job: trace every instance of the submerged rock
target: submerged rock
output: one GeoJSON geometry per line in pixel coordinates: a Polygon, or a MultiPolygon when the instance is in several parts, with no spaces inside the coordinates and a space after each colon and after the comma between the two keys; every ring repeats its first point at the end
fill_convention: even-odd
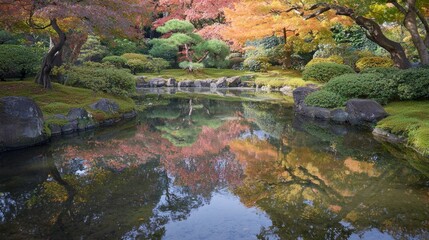
{"type": "Polygon", "coordinates": [[[0,99],[0,151],[36,145],[45,141],[49,138],[48,134],[44,131],[44,122],[43,115],[41,110],[34,101],[26,97],[5,97],[0,99]]]}

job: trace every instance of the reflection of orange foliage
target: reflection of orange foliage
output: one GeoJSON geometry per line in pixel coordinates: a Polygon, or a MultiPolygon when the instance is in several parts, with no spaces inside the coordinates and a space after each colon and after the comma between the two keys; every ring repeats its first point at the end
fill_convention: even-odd
{"type": "Polygon", "coordinates": [[[100,164],[108,166],[116,170],[122,170],[129,167],[133,167],[141,165],[154,158],[172,146],[168,141],[160,137],[159,133],[150,131],[148,126],[139,126],[137,132],[134,137],[120,140],[116,139],[108,141],[89,141],[86,146],[68,146],[64,149],[64,153],[63,157],[67,160],[78,157],[87,160],[87,164],[94,165],[100,164]]]}
{"type": "Polygon", "coordinates": [[[88,167],[105,166],[119,171],[131,167],[136,167],[158,157],[168,172],[174,176],[177,184],[187,186],[196,191],[203,192],[209,192],[220,183],[227,181],[230,185],[237,185],[241,180],[242,166],[236,161],[234,156],[228,150],[228,146],[231,140],[235,139],[243,132],[249,129],[248,125],[242,123],[242,120],[237,119],[225,122],[221,127],[214,129],[207,127],[203,127],[195,143],[191,146],[181,148],[175,146],[166,139],[161,137],[161,133],[157,131],[152,131],[149,126],[139,126],[134,136],[124,139],[115,139],[107,141],[89,141],[85,146],[69,146],[65,148],[63,156],[65,165],[69,164],[69,160],[77,157],[87,160],[86,164],[91,165],[88,167]]]}
{"type": "Polygon", "coordinates": [[[342,207],[338,205],[329,205],[328,209],[329,207],[329,211],[330,210],[333,212],[337,213],[341,211],[342,209],[342,207]]]}
{"type": "Polygon", "coordinates": [[[192,190],[207,192],[217,185],[221,182],[226,181],[231,185],[237,184],[241,178],[241,166],[229,152],[227,147],[231,140],[235,139],[243,132],[250,128],[246,125],[242,124],[241,120],[231,120],[225,122],[221,127],[214,129],[204,126],[195,143],[191,146],[176,149],[176,151],[167,152],[162,156],[161,161],[169,172],[175,175],[179,184],[191,187],[192,190]]]}
{"type": "Polygon", "coordinates": [[[247,176],[252,176],[256,178],[262,178],[266,179],[268,178],[275,182],[276,178],[276,174],[281,174],[281,169],[278,168],[275,163],[278,159],[278,153],[276,147],[272,145],[267,141],[260,140],[255,138],[252,139],[236,140],[230,143],[231,151],[235,154],[237,159],[245,168],[245,172],[247,176]]]}
{"type": "Polygon", "coordinates": [[[374,163],[370,163],[361,161],[354,160],[350,157],[344,161],[344,166],[345,166],[351,171],[355,173],[366,173],[368,176],[373,177],[377,177],[381,174],[374,168],[374,163]]]}

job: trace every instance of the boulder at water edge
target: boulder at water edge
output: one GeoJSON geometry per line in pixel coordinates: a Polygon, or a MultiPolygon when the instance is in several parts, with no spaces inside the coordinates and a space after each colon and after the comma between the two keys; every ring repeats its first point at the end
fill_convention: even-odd
{"type": "Polygon", "coordinates": [[[11,149],[21,148],[39,144],[45,141],[49,138],[48,134],[44,130],[44,121],[42,111],[33,100],[25,97],[5,97],[0,99],[0,151],[11,149]]]}
{"type": "Polygon", "coordinates": [[[373,100],[367,99],[352,99],[346,102],[346,111],[348,114],[348,120],[351,124],[356,125],[360,125],[370,123],[375,123],[389,116],[382,106],[377,102],[373,100]]]}
{"type": "Polygon", "coordinates": [[[115,101],[108,99],[103,98],[96,102],[90,105],[90,106],[93,110],[97,110],[102,111],[108,113],[116,113],[118,112],[120,108],[118,104],[115,101]]]}

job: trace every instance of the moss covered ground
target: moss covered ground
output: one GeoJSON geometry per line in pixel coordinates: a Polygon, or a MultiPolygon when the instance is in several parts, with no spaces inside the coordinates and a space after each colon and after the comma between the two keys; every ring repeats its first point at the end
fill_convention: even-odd
{"type": "Polygon", "coordinates": [[[378,123],[377,127],[383,129],[390,131],[391,133],[408,137],[408,143],[419,151],[426,155],[429,155],[429,101],[407,101],[403,102],[394,102],[389,104],[384,108],[391,115],[378,123]]]}
{"type": "MultiPolygon", "coordinates": [[[[89,105],[103,98],[107,98],[113,100],[119,104],[121,113],[132,111],[135,107],[134,101],[130,98],[120,97],[103,93],[96,93],[90,90],[66,86],[60,84],[54,83],[52,89],[47,90],[42,88],[29,79],[25,81],[18,81],[0,82],[0,97],[11,96],[24,96],[33,99],[41,108],[45,118],[55,114],[67,114],[71,108],[84,108],[92,114],[98,120],[102,120],[106,118],[113,117],[100,112],[92,110],[89,105]]],[[[62,121],[60,120],[51,120],[54,121],[62,121]]]]}

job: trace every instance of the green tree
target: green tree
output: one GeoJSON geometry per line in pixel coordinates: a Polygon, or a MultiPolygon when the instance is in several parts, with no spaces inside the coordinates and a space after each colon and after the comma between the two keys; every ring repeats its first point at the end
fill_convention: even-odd
{"type": "Polygon", "coordinates": [[[79,62],[84,62],[88,61],[99,62],[108,54],[108,50],[107,47],[102,45],[100,40],[97,36],[91,35],[90,35],[87,40],[85,44],[83,45],[80,53],[78,59],[79,62]]]}

